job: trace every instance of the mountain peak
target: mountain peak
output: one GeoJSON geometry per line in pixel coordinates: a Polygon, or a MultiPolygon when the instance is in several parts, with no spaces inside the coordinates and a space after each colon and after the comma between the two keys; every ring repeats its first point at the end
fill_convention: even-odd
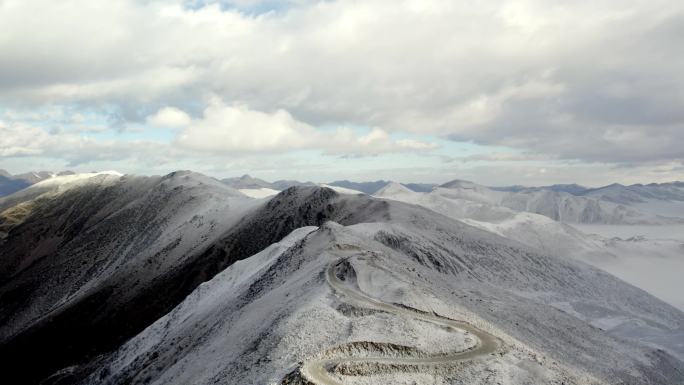
{"type": "Polygon", "coordinates": [[[443,184],[438,187],[456,189],[458,188],[465,189],[476,189],[485,187],[470,181],[456,179],[449,182],[443,184]]]}
{"type": "Polygon", "coordinates": [[[222,179],[221,182],[233,188],[238,189],[253,189],[268,188],[272,188],[272,184],[261,179],[253,177],[248,174],[245,174],[239,177],[234,177],[222,179]]]}
{"type": "Polygon", "coordinates": [[[394,181],[390,181],[384,187],[377,191],[374,195],[379,197],[388,196],[386,197],[393,196],[400,194],[417,194],[413,191],[402,184],[394,181]]]}

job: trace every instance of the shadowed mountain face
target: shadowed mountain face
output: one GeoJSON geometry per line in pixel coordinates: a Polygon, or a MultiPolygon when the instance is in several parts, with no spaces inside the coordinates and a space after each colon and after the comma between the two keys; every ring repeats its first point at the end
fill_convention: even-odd
{"type": "Polygon", "coordinates": [[[32,184],[24,180],[19,179],[15,179],[10,176],[0,175],[0,196],[8,195],[25,188],[32,184]]]}
{"type": "Polygon", "coordinates": [[[0,245],[3,256],[0,267],[0,357],[8,363],[9,375],[35,376],[34,380],[64,366],[77,363],[110,349],[142,329],[172,307],[202,281],[202,277],[186,276],[183,271],[193,264],[193,255],[204,248],[251,208],[249,199],[211,179],[192,173],[178,172],[163,177],[123,177],[99,176],[57,195],[40,196],[22,204],[30,204],[31,209],[7,230],[7,235],[0,245]]]}

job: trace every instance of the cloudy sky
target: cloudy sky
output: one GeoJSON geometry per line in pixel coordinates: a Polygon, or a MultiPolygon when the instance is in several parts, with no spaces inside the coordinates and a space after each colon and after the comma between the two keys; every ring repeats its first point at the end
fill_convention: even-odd
{"type": "Polygon", "coordinates": [[[270,180],[288,178],[322,181],[346,178],[360,180],[389,179],[416,182],[441,182],[460,177],[491,185],[580,182],[587,185],[684,180],[684,2],[668,0],[550,0],[363,1],[39,0],[0,0],[0,167],[14,173],[32,170],[116,170],[127,173],[162,174],[177,169],[190,169],[221,177],[248,173],[270,180]]]}

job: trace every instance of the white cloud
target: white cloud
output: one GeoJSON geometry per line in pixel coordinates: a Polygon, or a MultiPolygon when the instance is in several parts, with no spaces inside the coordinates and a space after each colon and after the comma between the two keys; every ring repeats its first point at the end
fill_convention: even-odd
{"type": "Polygon", "coordinates": [[[294,118],[288,111],[281,109],[271,112],[256,111],[243,104],[227,105],[215,99],[204,111],[202,118],[193,120],[178,136],[177,143],[182,147],[193,150],[227,154],[254,153],[275,153],[309,149],[322,150],[327,154],[360,156],[375,155],[382,153],[428,151],[436,148],[435,144],[409,139],[393,140],[388,132],[376,127],[366,134],[360,135],[348,128],[340,128],[330,131],[319,130],[294,118]]]}
{"type": "Polygon", "coordinates": [[[191,123],[191,117],[185,112],[175,107],[165,107],[158,110],[155,114],[148,116],[146,120],[149,125],[156,127],[162,127],[173,128],[184,127],[191,123]]]}
{"type": "Polygon", "coordinates": [[[403,139],[393,140],[389,132],[380,128],[373,128],[368,133],[361,135],[356,134],[352,129],[342,127],[334,131],[334,133],[323,136],[320,141],[320,147],[325,149],[326,153],[336,155],[367,156],[371,156],[386,153],[411,152],[426,152],[438,148],[437,144],[428,142],[411,139],[403,139]]]}
{"type": "Polygon", "coordinates": [[[406,138],[408,134],[440,136],[490,146],[506,146],[530,153],[588,162],[631,163],[677,162],[684,158],[684,78],[679,75],[684,64],[684,51],[680,50],[684,18],[684,3],[667,0],[584,0],[557,3],[539,0],[464,1],[394,0],[294,2],[292,8],[268,13],[239,11],[270,4],[251,0],[232,2],[238,9],[217,4],[193,9],[182,6],[205,1],[157,0],[111,0],[106,7],[90,0],[0,0],[0,53],[0,108],[17,106],[29,110],[53,104],[66,104],[110,112],[120,121],[146,122],[186,129],[175,143],[182,150],[221,152],[280,152],[313,148],[329,154],[354,156],[403,151],[429,151],[435,145],[406,138]],[[364,134],[348,129],[323,131],[320,127],[380,127],[364,134]],[[160,106],[176,106],[176,117],[161,117],[160,106]],[[216,96],[226,104],[217,107],[211,103],[216,96]]]}
{"type": "Polygon", "coordinates": [[[47,130],[40,127],[18,123],[0,123],[0,157],[15,158],[38,157],[50,158],[63,160],[69,167],[84,164],[100,161],[117,161],[125,159],[136,159],[142,162],[149,160],[159,161],[167,156],[171,156],[176,151],[158,143],[141,141],[99,140],[91,136],[60,130],[47,130]]]}
{"type": "Polygon", "coordinates": [[[43,146],[48,134],[42,130],[37,128],[32,127],[10,126],[0,121],[0,156],[6,157],[34,155],[41,154],[43,150],[43,146]]]}
{"type": "Polygon", "coordinates": [[[314,128],[293,118],[287,111],[281,109],[271,113],[251,110],[245,105],[226,105],[215,100],[204,111],[202,119],[193,121],[180,135],[177,140],[180,145],[194,150],[218,152],[282,152],[306,148],[311,146],[317,134],[314,128]]]}

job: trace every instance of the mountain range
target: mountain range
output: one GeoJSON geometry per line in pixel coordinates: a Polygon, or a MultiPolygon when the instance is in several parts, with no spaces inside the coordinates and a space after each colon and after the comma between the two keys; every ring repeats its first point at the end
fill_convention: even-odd
{"type": "MultiPolygon", "coordinates": [[[[573,233],[572,227],[545,216],[511,209],[489,195],[489,189],[460,180],[425,192],[416,192],[394,182],[373,196],[342,187],[336,189],[312,184],[290,186],[271,197],[253,198],[219,180],[189,171],[179,171],[163,176],[135,176],[108,172],[51,177],[0,200],[0,360],[7,383],[80,384],[245,384],[417,383],[676,384],[684,378],[684,312],[605,271],[587,264],[590,260],[572,252],[580,241],[609,242],[573,233]],[[569,248],[534,242],[517,223],[529,218],[539,231],[553,229],[569,248]]],[[[240,188],[272,188],[246,178],[240,188]]]]}
{"type": "MultiPolygon", "coordinates": [[[[515,193],[531,193],[545,191],[560,193],[566,193],[576,196],[583,196],[625,205],[646,202],[650,200],[684,201],[684,182],[672,182],[668,183],[659,183],[624,185],[616,183],[596,188],[585,187],[577,184],[561,184],[533,187],[517,185],[513,186],[486,187],[492,191],[515,193]]],[[[34,172],[12,175],[4,170],[0,169],[0,196],[7,195],[38,182],[52,177],[66,175],[73,175],[74,171],[64,171],[56,173],[47,171],[34,172]]],[[[277,191],[281,191],[293,186],[312,186],[318,184],[313,182],[302,182],[294,180],[278,180],[274,182],[269,182],[246,174],[240,177],[235,177],[220,179],[224,184],[236,189],[260,189],[265,188],[277,191]]],[[[384,180],[365,182],[358,182],[346,180],[338,180],[324,184],[358,191],[368,194],[374,194],[392,182],[384,180]]],[[[441,185],[434,183],[400,183],[411,190],[417,192],[429,192],[439,186],[444,187],[453,181],[441,185]]]]}
{"type": "Polygon", "coordinates": [[[684,201],[684,182],[671,182],[669,183],[659,183],[624,185],[618,183],[596,188],[589,188],[575,184],[562,184],[538,187],[511,186],[503,187],[492,187],[492,190],[514,192],[528,192],[543,191],[566,192],[578,196],[585,196],[609,201],[620,204],[641,203],[652,199],[659,200],[667,200],[684,201]]]}

